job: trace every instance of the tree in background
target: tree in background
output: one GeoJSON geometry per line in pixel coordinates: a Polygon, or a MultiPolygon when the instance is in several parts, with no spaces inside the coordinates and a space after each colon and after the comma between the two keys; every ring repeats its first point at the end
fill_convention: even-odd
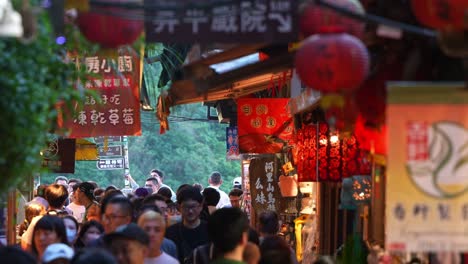
{"type": "MultiPolygon", "coordinates": [[[[241,174],[240,161],[230,161],[226,160],[225,124],[220,124],[216,122],[207,122],[205,109],[201,104],[191,104],[177,107],[172,114],[171,130],[161,136],[159,132],[159,124],[154,118],[154,114],[147,112],[142,112],[142,125],[143,135],[139,137],[129,137],[129,153],[130,173],[139,184],[143,185],[151,169],[156,168],[163,170],[166,177],[165,183],[175,189],[180,185],[185,183],[192,184],[197,182],[207,187],[208,176],[215,170],[221,172],[224,182],[221,188],[227,192],[231,189],[233,179],[241,174]]],[[[85,180],[95,181],[101,186],[115,185],[120,188],[124,188],[124,170],[101,171],[96,168],[96,161],[76,161],[75,175],[66,175],[70,177],[75,177],[85,180]]],[[[52,183],[56,174],[42,174],[42,183],[52,183]]]]}

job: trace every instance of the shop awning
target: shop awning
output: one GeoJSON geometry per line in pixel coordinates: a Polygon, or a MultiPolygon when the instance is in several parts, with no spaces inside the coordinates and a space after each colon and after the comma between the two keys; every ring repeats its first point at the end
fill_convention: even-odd
{"type": "Polygon", "coordinates": [[[171,100],[171,105],[175,105],[199,102],[207,102],[235,98],[263,90],[267,89],[271,85],[271,81],[278,75],[293,68],[294,55],[294,51],[289,51],[283,47],[279,49],[275,49],[262,44],[256,45],[247,45],[237,46],[233,48],[204,59],[199,60],[182,68],[184,79],[180,80],[175,80],[168,92],[168,95],[171,100]],[[261,61],[219,74],[214,71],[210,66],[216,64],[224,62],[261,51],[265,49],[271,51],[274,55],[267,60],[261,61]]]}

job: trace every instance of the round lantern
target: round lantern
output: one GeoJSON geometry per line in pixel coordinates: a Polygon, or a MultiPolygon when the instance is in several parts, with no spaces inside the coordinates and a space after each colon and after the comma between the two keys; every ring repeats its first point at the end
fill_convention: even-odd
{"type": "MultiPolygon", "coordinates": [[[[304,37],[307,37],[314,34],[333,31],[334,32],[338,31],[348,33],[362,39],[364,32],[364,28],[365,26],[363,22],[340,14],[330,9],[322,7],[313,3],[309,3],[302,11],[300,19],[300,30],[304,37]]],[[[366,12],[358,0],[326,0],[325,2],[336,5],[356,13],[361,14],[366,12]]]]}
{"type": "Polygon", "coordinates": [[[412,0],[411,3],[412,9],[414,14],[420,23],[426,26],[431,27],[437,29],[441,29],[448,28],[459,29],[468,28],[464,25],[465,13],[468,9],[468,0],[412,0]]]}
{"type": "MultiPolygon", "coordinates": [[[[139,37],[143,30],[143,20],[127,19],[129,18],[120,17],[119,14],[123,16],[135,16],[134,12],[117,8],[107,7],[105,8],[99,8],[99,10],[92,10],[88,12],[79,12],[77,19],[77,24],[80,30],[87,39],[92,42],[98,43],[105,48],[116,48],[121,45],[131,44],[139,37]]],[[[120,1],[114,0],[113,3],[127,2],[129,1],[120,1]]]]}
{"type": "Polygon", "coordinates": [[[358,88],[367,76],[369,69],[369,55],[367,50],[363,43],[357,38],[347,34],[341,33],[339,34],[320,34],[311,36],[303,42],[296,54],[295,63],[296,70],[302,82],[307,86],[325,93],[353,91],[358,88]]]}

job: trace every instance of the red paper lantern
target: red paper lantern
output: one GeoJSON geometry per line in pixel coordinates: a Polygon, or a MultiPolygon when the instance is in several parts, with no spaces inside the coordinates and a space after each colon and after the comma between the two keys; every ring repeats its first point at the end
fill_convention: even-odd
{"type": "Polygon", "coordinates": [[[325,93],[353,91],[358,88],[367,76],[369,69],[369,54],[364,44],[357,38],[347,34],[341,33],[339,34],[320,34],[311,36],[303,42],[296,54],[295,66],[299,77],[307,86],[325,93]]]}
{"type": "MultiPolygon", "coordinates": [[[[127,19],[129,18],[120,17],[119,14],[127,17],[136,15],[134,11],[123,10],[123,9],[109,7],[87,12],[80,12],[77,19],[77,24],[80,30],[87,39],[92,42],[99,43],[102,47],[109,48],[116,48],[121,45],[131,44],[139,37],[143,30],[143,20],[127,19]]],[[[118,1],[114,0],[113,3],[127,2],[129,1],[118,1]]]]}
{"type": "Polygon", "coordinates": [[[300,129],[297,133],[297,138],[295,159],[299,182],[310,181],[339,181],[343,178],[349,177],[353,175],[364,175],[370,173],[370,164],[361,150],[355,137],[351,136],[347,138],[339,138],[337,134],[332,133],[326,123],[320,123],[317,125],[308,125],[300,129]]]}
{"type": "MultiPolygon", "coordinates": [[[[314,34],[323,33],[333,31],[345,32],[360,38],[362,38],[364,34],[364,28],[365,26],[363,22],[340,14],[330,9],[311,3],[306,6],[301,13],[300,22],[300,29],[305,38],[314,34]]],[[[339,6],[359,14],[363,14],[366,12],[358,0],[327,0],[326,2],[339,6]]]]}
{"type": "Polygon", "coordinates": [[[456,29],[461,29],[466,28],[464,25],[465,14],[468,8],[468,0],[412,0],[411,3],[412,9],[414,14],[421,24],[430,27],[437,29],[451,28],[456,29]]]}

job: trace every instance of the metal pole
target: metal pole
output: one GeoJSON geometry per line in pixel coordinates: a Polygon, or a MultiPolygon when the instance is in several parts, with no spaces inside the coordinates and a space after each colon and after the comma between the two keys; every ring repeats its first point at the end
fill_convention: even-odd
{"type": "Polygon", "coordinates": [[[124,175],[125,183],[124,181],[125,187],[126,188],[130,188],[130,184],[128,178],[125,176],[128,175],[130,173],[129,166],[128,147],[128,140],[127,136],[123,136],[123,146],[124,164],[124,175]]]}

